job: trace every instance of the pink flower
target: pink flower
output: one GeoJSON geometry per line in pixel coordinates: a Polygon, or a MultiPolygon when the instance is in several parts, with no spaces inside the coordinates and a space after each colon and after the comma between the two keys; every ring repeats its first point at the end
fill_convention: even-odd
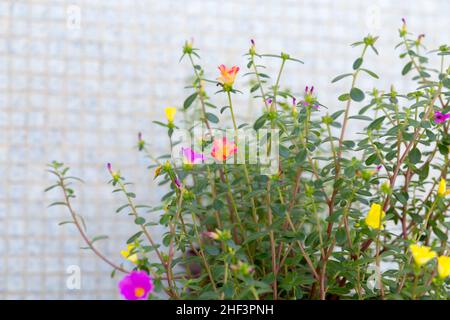
{"type": "Polygon", "coordinates": [[[213,141],[213,145],[212,149],[211,154],[216,160],[220,161],[224,161],[229,157],[237,152],[237,147],[235,143],[233,142],[228,142],[225,136],[223,139],[216,139],[213,141]]]}
{"type": "Polygon", "coordinates": [[[148,296],[153,290],[154,286],[151,277],[144,271],[132,271],[132,272],[124,276],[118,285],[120,292],[126,300],[147,300],[148,296]]]}
{"type": "Polygon", "coordinates": [[[202,163],[205,161],[205,157],[204,155],[200,153],[196,153],[193,149],[189,148],[190,147],[186,148],[182,147],[182,151],[184,159],[184,163],[190,165],[202,163]]]}
{"type": "Polygon", "coordinates": [[[445,122],[446,120],[450,118],[450,114],[444,114],[438,111],[436,111],[434,115],[434,119],[435,123],[436,123],[440,124],[445,122]]]}

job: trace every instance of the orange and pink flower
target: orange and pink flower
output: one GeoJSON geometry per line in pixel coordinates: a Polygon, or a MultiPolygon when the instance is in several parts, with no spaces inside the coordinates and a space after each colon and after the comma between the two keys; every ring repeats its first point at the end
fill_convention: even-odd
{"type": "Polygon", "coordinates": [[[218,67],[220,71],[221,75],[221,76],[216,79],[225,87],[231,88],[233,85],[236,78],[236,76],[239,70],[239,67],[235,66],[231,67],[233,68],[228,68],[223,64],[218,67]]]}
{"type": "Polygon", "coordinates": [[[233,142],[229,142],[226,137],[221,138],[223,139],[216,139],[213,141],[213,145],[211,153],[212,157],[219,161],[224,161],[229,157],[237,152],[237,147],[235,143],[233,142]]]}

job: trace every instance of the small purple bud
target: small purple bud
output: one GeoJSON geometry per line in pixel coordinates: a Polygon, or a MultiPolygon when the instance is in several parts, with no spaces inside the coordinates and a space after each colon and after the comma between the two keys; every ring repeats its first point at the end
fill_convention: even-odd
{"type": "Polygon", "coordinates": [[[305,88],[305,93],[308,93],[308,89],[309,89],[307,85],[305,88]]]}
{"type": "Polygon", "coordinates": [[[112,172],[112,167],[111,163],[107,163],[107,168],[110,173],[112,172]]]}
{"type": "Polygon", "coordinates": [[[181,189],[181,183],[179,179],[177,178],[179,177],[175,177],[174,182],[178,189],[181,189]]]}
{"type": "Polygon", "coordinates": [[[273,103],[271,102],[274,101],[270,98],[269,97],[266,101],[269,105],[273,103]]]}
{"type": "Polygon", "coordinates": [[[296,106],[296,98],[294,97],[293,96],[292,101],[293,106],[296,106]]]}
{"type": "Polygon", "coordinates": [[[406,20],[407,19],[403,18],[402,19],[403,24],[406,24],[406,20]]]}
{"type": "Polygon", "coordinates": [[[252,45],[255,46],[255,42],[254,39],[252,39],[250,40],[252,45]]]}
{"type": "Polygon", "coordinates": [[[310,94],[312,94],[314,89],[314,86],[312,86],[310,90],[310,94]]]}
{"type": "Polygon", "coordinates": [[[381,170],[382,166],[383,165],[378,165],[376,168],[377,171],[381,170]]]}
{"type": "Polygon", "coordinates": [[[142,134],[140,131],[138,134],[138,140],[141,141],[142,139],[142,134]]]}

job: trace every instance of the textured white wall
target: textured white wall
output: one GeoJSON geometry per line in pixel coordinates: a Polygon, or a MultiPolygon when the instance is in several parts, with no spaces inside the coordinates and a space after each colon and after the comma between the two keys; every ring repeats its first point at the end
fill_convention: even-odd
{"type": "MultiPolygon", "coordinates": [[[[331,85],[330,80],[336,75],[349,71],[359,49],[353,49],[348,45],[370,32],[380,36],[377,46],[380,52],[378,57],[369,52],[367,65],[382,77],[377,81],[362,77],[359,87],[369,91],[373,86],[388,89],[391,83],[401,90],[413,87],[399,75],[403,65],[393,47],[398,41],[398,30],[401,17],[406,17],[410,31],[426,34],[425,43],[430,49],[448,41],[450,2],[446,0],[413,1],[237,0],[220,1],[216,0],[73,0],[0,0],[0,253],[0,298],[117,298],[115,280],[109,279],[109,268],[91,254],[77,249],[82,244],[73,227],[56,225],[68,214],[61,208],[46,209],[52,198],[42,192],[52,181],[45,172],[45,164],[55,158],[71,165],[75,174],[84,178],[87,184],[78,187],[77,210],[87,219],[89,234],[109,234],[112,239],[102,242],[101,249],[120,262],[119,248],[136,229],[128,217],[115,214],[115,207],[123,202],[111,195],[105,163],[110,161],[135,183],[139,201],[156,204],[159,197],[142,156],[133,150],[138,130],[149,136],[157,154],[167,149],[163,139],[154,139],[165,133],[151,125],[152,120],[162,118],[164,107],[168,105],[180,106],[187,92],[183,88],[190,74],[190,67],[185,63],[178,64],[181,47],[185,39],[194,38],[195,46],[201,48],[202,62],[210,78],[216,78],[217,64],[236,64],[245,69],[243,54],[248,48],[250,38],[256,39],[259,52],[277,52],[282,50],[305,61],[305,65],[289,64],[282,82],[296,93],[301,93],[305,85],[314,85],[323,104],[335,111],[342,107],[335,98],[349,87],[345,80],[331,85]],[[66,268],[70,265],[80,265],[82,273],[82,289],[77,291],[66,290],[66,268]],[[70,23],[73,10],[81,10],[80,28],[70,23]]],[[[249,117],[259,105],[249,105],[248,94],[239,98],[240,119],[249,117]]],[[[269,72],[274,72],[278,66],[269,60],[269,72]]],[[[236,86],[244,86],[248,80],[240,78],[236,86]]],[[[220,106],[221,97],[213,97],[220,106]]]]}

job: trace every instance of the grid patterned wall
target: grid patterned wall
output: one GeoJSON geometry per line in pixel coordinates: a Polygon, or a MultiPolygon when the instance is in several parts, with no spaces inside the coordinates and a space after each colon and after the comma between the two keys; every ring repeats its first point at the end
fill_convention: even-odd
{"type": "MultiPolygon", "coordinates": [[[[87,183],[77,186],[76,210],[85,217],[90,235],[109,234],[111,239],[102,242],[100,248],[116,261],[120,261],[119,250],[135,229],[128,217],[115,214],[115,208],[124,201],[119,197],[111,195],[105,163],[110,162],[135,183],[139,201],[156,204],[160,195],[155,189],[145,159],[133,149],[138,131],[142,131],[157,154],[167,149],[163,138],[164,132],[151,125],[151,121],[161,118],[166,105],[181,105],[187,92],[183,88],[190,74],[189,66],[178,61],[183,40],[193,37],[195,46],[202,49],[202,63],[211,78],[216,77],[216,66],[221,63],[245,66],[242,55],[248,48],[250,38],[255,38],[260,52],[277,52],[282,50],[305,61],[305,65],[288,65],[283,83],[299,94],[306,85],[314,84],[322,103],[334,110],[342,107],[335,102],[337,96],[347,88],[347,83],[330,84],[331,77],[348,71],[358,52],[348,46],[370,32],[381,36],[378,45],[380,56],[369,55],[367,64],[382,76],[375,85],[386,88],[393,84],[400,90],[412,87],[399,76],[402,67],[393,48],[397,41],[400,17],[406,17],[410,28],[417,32],[426,34],[426,44],[431,48],[448,41],[450,3],[446,0],[413,1],[237,0],[163,0],[0,0],[0,253],[0,298],[42,298],[99,299],[117,298],[116,281],[109,278],[109,268],[90,253],[79,249],[82,243],[73,227],[56,225],[68,215],[63,209],[46,207],[57,195],[44,194],[43,190],[53,181],[45,172],[45,164],[55,159],[71,164],[74,174],[83,177],[87,183]],[[68,290],[66,286],[66,268],[77,264],[81,269],[81,290],[68,290]]],[[[249,106],[248,94],[238,99],[240,119],[252,116],[257,105],[249,106]]],[[[369,90],[375,83],[367,77],[360,82],[360,87],[369,90]]],[[[269,72],[274,72],[277,65],[268,60],[269,72]]],[[[247,80],[240,78],[237,84],[243,86],[247,80]]]]}

